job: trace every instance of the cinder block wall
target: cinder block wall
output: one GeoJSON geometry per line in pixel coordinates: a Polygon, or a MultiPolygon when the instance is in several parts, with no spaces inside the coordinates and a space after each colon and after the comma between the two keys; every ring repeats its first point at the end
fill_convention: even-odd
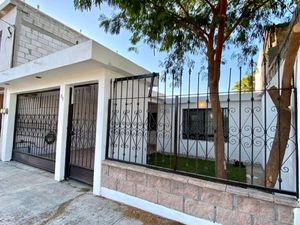
{"type": "Polygon", "coordinates": [[[70,28],[56,20],[45,14],[39,10],[32,7],[18,0],[13,1],[17,7],[16,32],[15,50],[14,57],[14,62],[13,66],[17,66],[28,62],[66,48],[88,40],[88,38],[84,36],[80,33],[70,28]]]}
{"type": "Polygon", "coordinates": [[[273,224],[280,225],[289,225],[293,224],[294,218],[293,209],[298,207],[296,198],[279,195],[273,195],[251,189],[246,189],[202,180],[154,170],[138,166],[105,160],[102,165],[102,186],[117,191],[149,201],[190,215],[226,225],[269,225],[273,224]]]}

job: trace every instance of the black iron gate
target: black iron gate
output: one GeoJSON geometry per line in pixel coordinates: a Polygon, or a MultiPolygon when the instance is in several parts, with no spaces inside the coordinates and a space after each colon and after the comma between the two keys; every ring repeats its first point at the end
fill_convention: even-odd
{"type": "Polygon", "coordinates": [[[49,91],[24,94],[17,95],[17,104],[15,125],[15,129],[13,151],[13,160],[14,160],[40,168],[49,171],[54,172],[55,166],[56,144],[57,125],[58,119],[59,97],[59,90],[53,90],[49,91]]]}
{"type": "Polygon", "coordinates": [[[98,91],[98,84],[88,84],[90,85],[77,86],[72,88],[70,101],[69,114],[68,136],[67,143],[66,172],[66,176],[89,184],[93,183],[94,158],[95,150],[96,128],[97,111],[98,91]]]}

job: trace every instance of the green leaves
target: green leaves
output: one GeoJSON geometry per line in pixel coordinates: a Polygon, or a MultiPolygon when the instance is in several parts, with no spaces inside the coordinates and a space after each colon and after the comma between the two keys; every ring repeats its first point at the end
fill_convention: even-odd
{"type": "Polygon", "coordinates": [[[98,7],[104,2],[101,0],[74,0],[74,5],[76,9],[79,9],[83,11],[84,10],[91,10],[91,8],[94,4],[97,8],[98,7]]]}
{"type": "MultiPolygon", "coordinates": [[[[130,39],[133,46],[137,45],[141,41],[156,49],[169,52],[170,56],[167,60],[172,60],[176,62],[180,62],[183,68],[188,55],[207,54],[210,47],[210,52],[222,54],[222,50],[218,52],[216,44],[221,39],[221,46],[217,47],[223,49],[225,45],[233,45],[241,50],[243,57],[248,57],[257,52],[257,48],[252,40],[262,39],[265,27],[277,21],[289,18],[295,6],[295,0],[259,0],[255,1],[233,0],[227,2],[226,15],[221,16],[220,5],[226,0],[205,1],[207,0],[98,0],[74,0],[75,8],[82,10],[90,10],[92,6],[100,7],[103,2],[118,8],[117,13],[109,18],[104,17],[100,17],[100,25],[107,32],[114,34],[119,34],[122,28],[129,30],[132,34],[130,39]],[[220,19],[225,18],[225,28],[220,30],[220,19]],[[225,32],[220,34],[219,31],[225,32]]],[[[167,70],[174,66],[174,63],[165,63],[165,69],[167,70]]],[[[175,70],[181,70],[177,68],[175,70]]]]}
{"type": "Polygon", "coordinates": [[[253,75],[247,75],[243,77],[242,78],[241,80],[236,82],[232,88],[232,90],[239,91],[241,88],[241,91],[244,91],[249,92],[253,89],[251,88],[255,88],[255,81],[254,77],[251,76],[253,75]]]}

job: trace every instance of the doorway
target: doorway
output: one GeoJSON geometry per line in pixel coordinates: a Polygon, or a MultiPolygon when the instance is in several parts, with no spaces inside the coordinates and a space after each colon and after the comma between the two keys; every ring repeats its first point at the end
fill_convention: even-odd
{"type": "Polygon", "coordinates": [[[157,150],[157,135],[158,117],[158,105],[157,103],[149,102],[148,105],[148,144],[148,154],[151,154],[156,152],[157,150]]]}
{"type": "Polygon", "coordinates": [[[68,128],[67,148],[66,161],[66,177],[70,178],[89,184],[93,185],[94,161],[95,151],[96,129],[97,112],[98,90],[98,84],[87,84],[89,85],[76,86],[72,88],[70,100],[68,128]]]}

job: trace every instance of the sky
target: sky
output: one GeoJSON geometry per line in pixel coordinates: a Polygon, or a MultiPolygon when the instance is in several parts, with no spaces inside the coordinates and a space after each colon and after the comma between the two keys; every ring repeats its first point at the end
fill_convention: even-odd
{"type": "MultiPolygon", "coordinates": [[[[152,72],[162,73],[163,69],[160,65],[163,60],[167,57],[166,53],[155,52],[148,46],[142,43],[137,45],[138,52],[128,51],[128,48],[132,46],[129,41],[130,37],[130,33],[124,29],[119,35],[112,35],[104,32],[103,28],[99,28],[99,16],[103,13],[109,16],[113,13],[113,9],[105,5],[100,8],[94,8],[90,11],[86,11],[82,12],[74,9],[73,0],[25,0],[25,2],[35,7],[39,6],[40,10],[70,27],[78,31],[90,38],[109,48],[139,65],[152,72]]],[[[225,91],[237,81],[239,80],[239,66],[235,61],[231,59],[231,55],[236,49],[232,49],[229,51],[225,52],[226,65],[222,66],[222,73],[220,83],[220,90],[225,91]],[[232,74],[230,84],[229,81],[229,69],[232,68],[232,74]]],[[[192,92],[196,92],[198,88],[197,81],[198,71],[197,69],[192,73],[191,86],[192,92]]],[[[201,79],[199,88],[199,92],[203,93],[206,92],[207,83],[207,79],[201,79]]],[[[188,78],[186,72],[183,87],[186,92],[188,89],[188,78]]],[[[243,74],[247,74],[246,67],[244,67],[243,74]]],[[[169,85],[167,85],[168,89],[167,91],[170,93],[169,85]]],[[[255,56],[254,61],[257,61],[257,56],[255,56]]]]}

